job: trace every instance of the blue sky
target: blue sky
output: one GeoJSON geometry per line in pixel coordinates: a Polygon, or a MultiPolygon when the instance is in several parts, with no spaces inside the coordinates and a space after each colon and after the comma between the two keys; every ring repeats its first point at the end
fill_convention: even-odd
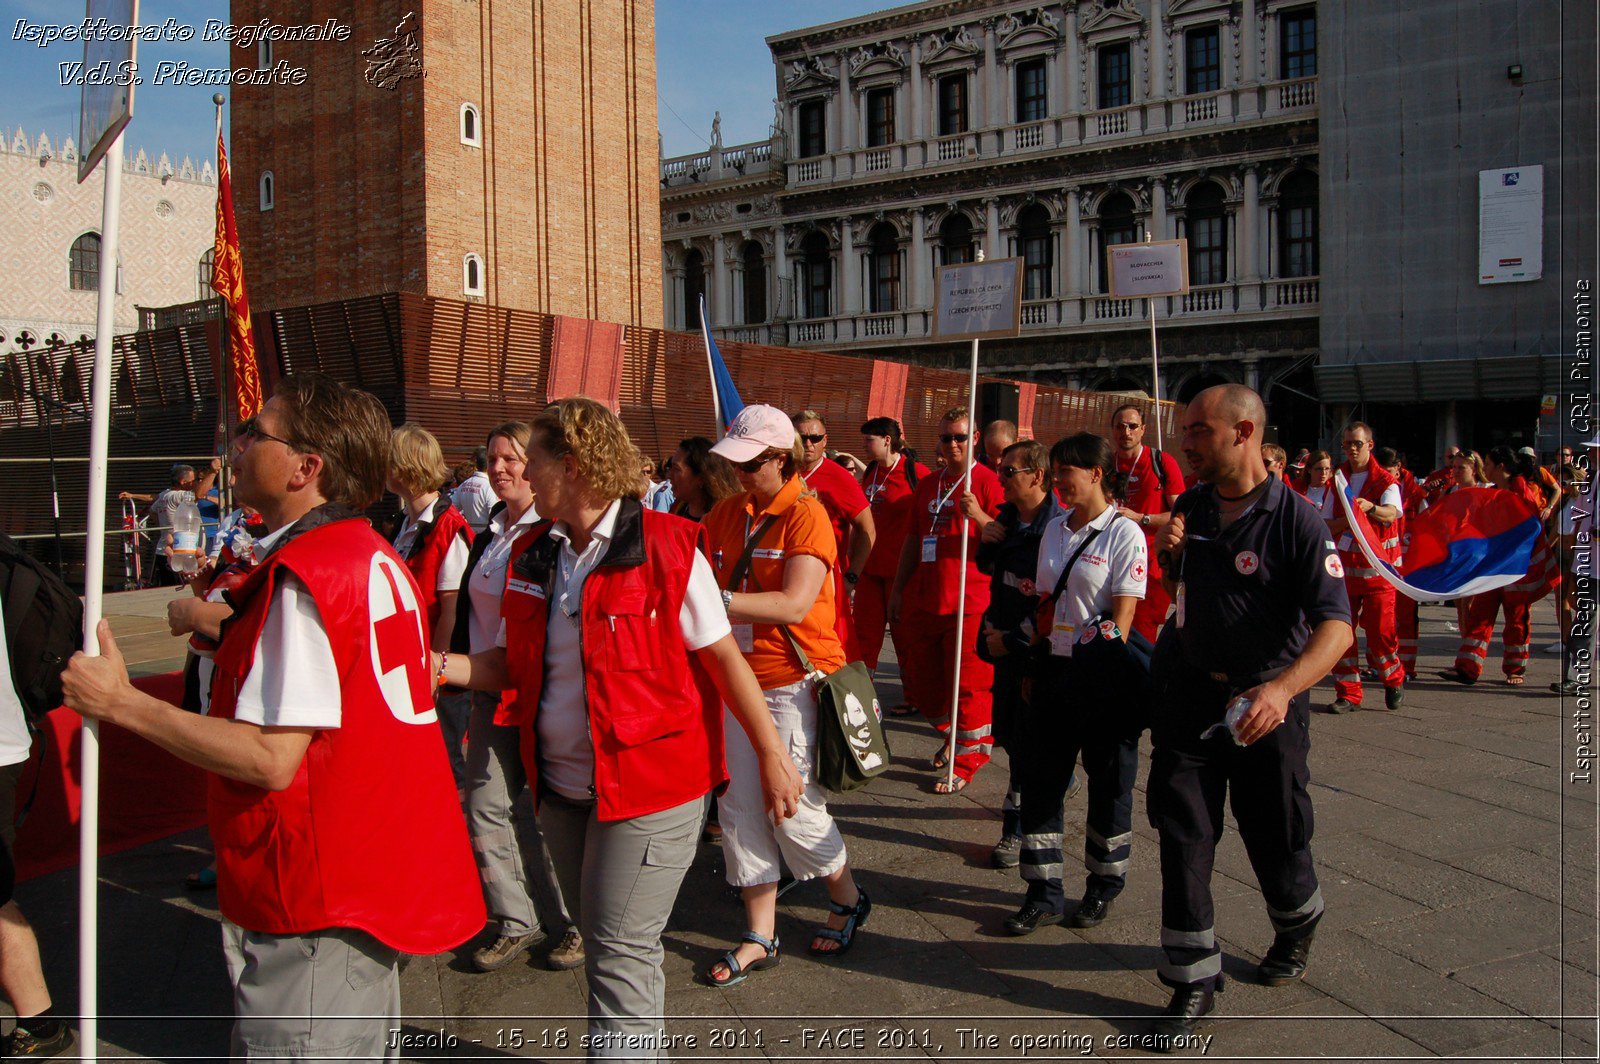
{"type": "MultiPolygon", "coordinates": [[[[657,0],[658,119],[666,156],[702,151],[708,142],[713,114],[720,110],[725,145],[766,139],[776,93],[774,68],[763,38],[769,35],[850,17],[891,6],[886,0],[657,0]]],[[[154,158],[167,151],[175,165],[187,154],[199,161],[212,155],[213,87],[151,84],[150,73],[161,60],[184,61],[200,67],[227,66],[226,44],[199,40],[206,19],[226,17],[222,0],[142,0],[140,21],[151,26],[167,19],[197,28],[193,41],[140,43],[139,60],[147,81],[135,91],[135,117],[124,142],[130,154],[142,147],[154,158]]],[[[19,18],[38,24],[58,24],[82,12],[81,0],[5,0],[0,5],[0,127],[8,138],[21,126],[31,142],[43,131],[54,141],[65,135],[76,135],[79,88],[61,85],[58,64],[82,60],[82,43],[56,42],[44,48],[13,38],[19,18]]]]}

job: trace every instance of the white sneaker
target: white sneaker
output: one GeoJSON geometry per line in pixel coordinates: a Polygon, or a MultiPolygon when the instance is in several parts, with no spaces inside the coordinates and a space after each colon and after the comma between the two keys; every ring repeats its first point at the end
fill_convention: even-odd
{"type": "Polygon", "coordinates": [[[1459,633],[1460,629],[1458,623],[1454,621],[1446,621],[1446,629],[1451,632],[1459,633]]]}
{"type": "Polygon", "coordinates": [[[1562,654],[1565,649],[1564,644],[1558,641],[1544,648],[1544,652],[1548,654],[1562,654]]]}

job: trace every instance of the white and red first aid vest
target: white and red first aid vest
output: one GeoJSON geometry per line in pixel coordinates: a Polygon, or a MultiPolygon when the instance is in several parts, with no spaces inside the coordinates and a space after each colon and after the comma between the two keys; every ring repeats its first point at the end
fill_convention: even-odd
{"type": "Polygon", "coordinates": [[[356,928],[405,953],[432,954],[457,946],[483,928],[486,916],[478,874],[434,710],[421,596],[404,563],[362,518],[349,518],[312,527],[279,545],[230,596],[236,608],[216,654],[211,715],[233,718],[242,679],[254,668],[293,669],[294,662],[253,660],[275,588],[285,570],[297,577],[311,594],[326,628],[339,676],[340,727],[316,730],[292,783],[280,792],[213,775],[209,782],[209,821],[218,863],[219,905],[223,915],[246,930],[276,934],[304,934],[331,928],[356,928]]]}
{"type": "MultiPolygon", "coordinates": [[[[1369,563],[1341,516],[1332,526],[1337,535],[1338,551],[1348,585],[1364,590],[1382,591],[1390,586],[1369,563]]],[[[1372,520],[1372,528],[1382,539],[1372,545],[1379,559],[1398,566],[1401,556],[1400,534],[1403,528],[1402,518],[1386,526],[1372,520]]],[[[1366,479],[1357,497],[1368,500],[1375,506],[1381,504],[1383,495],[1389,486],[1398,484],[1395,478],[1374,459],[1369,459],[1366,479]]],[[[1350,463],[1346,462],[1339,467],[1348,482],[1358,472],[1351,469],[1350,463]]]]}

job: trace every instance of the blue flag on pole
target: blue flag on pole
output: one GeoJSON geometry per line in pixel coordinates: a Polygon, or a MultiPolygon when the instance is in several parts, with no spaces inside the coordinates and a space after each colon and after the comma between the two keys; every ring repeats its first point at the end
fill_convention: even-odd
{"type": "Polygon", "coordinates": [[[700,314],[710,373],[718,428],[718,437],[724,436],[734,418],[744,409],[745,405],[727,368],[710,331],[704,295],[700,299],[700,314]]]}

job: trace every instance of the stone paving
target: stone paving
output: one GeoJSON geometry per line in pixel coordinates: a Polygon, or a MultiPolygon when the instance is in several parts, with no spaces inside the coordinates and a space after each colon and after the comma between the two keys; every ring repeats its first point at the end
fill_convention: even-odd
{"type": "MultiPolygon", "coordinates": [[[[1578,702],[1547,693],[1558,659],[1537,651],[1525,687],[1503,686],[1493,659],[1488,679],[1470,690],[1429,678],[1454,655],[1453,609],[1424,607],[1422,672],[1402,710],[1313,718],[1314,847],[1328,908],[1304,982],[1278,989],[1256,986],[1251,972],[1272,934],[1241,845],[1231,832],[1219,851],[1214,885],[1228,981],[1220,1015],[1186,1056],[1229,1059],[1469,1057],[1475,1059],[1596,1059],[1597,1023],[1596,788],[1567,782],[1580,751],[1571,726],[1578,702]]],[[[778,928],[786,946],[783,964],[727,991],[698,986],[694,976],[734,941],[743,923],[735,894],[722,882],[719,850],[707,846],[689,873],[664,941],[674,1060],[1056,1059],[1145,1055],[1119,1043],[1168,997],[1155,978],[1160,898],[1154,834],[1143,817],[1147,757],[1141,766],[1131,881],[1106,924],[1085,932],[1050,926],[1023,940],[1005,935],[1000,922],[1021,903],[1020,879],[987,867],[1005,782],[1003,754],[957,797],[934,797],[924,762],[937,744],[925,723],[892,722],[896,766],[872,787],[831,803],[875,910],[855,948],[843,961],[820,962],[803,949],[824,914],[821,886],[806,883],[785,896],[778,928]]],[[[211,897],[186,895],[181,878],[204,862],[205,834],[195,831],[102,862],[101,1038],[103,1054],[162,1060],[224,1053],[230,1004],[211,897]]],[[[491,976],[471,972],[466,949],[412,961],[402,976],[410,1057],[520,1057],[551,1061],[581,1058],[582,974],[545,971],[539,954],[491,976]]],[[[67,872],[22,884],[17,897],[39,930],[51,985],[65,1011],[76,1003],[75,873],[67,872]]],[[[162,604],[152,600],[106,610],[131,632],[162,604]]],[[[1534,647],[1552,641],[1553,610],[1545,602],[1536,613],[1534,647]]],[[[144,661],[161,664],[159,632],[144,626],[144,661]]],[[[1082,798],[1068,802],[1069,839],[1082,827],[1082,798]]],[[[899,694],[893,679],[882,686],[887,705],[899,694]]]]}

